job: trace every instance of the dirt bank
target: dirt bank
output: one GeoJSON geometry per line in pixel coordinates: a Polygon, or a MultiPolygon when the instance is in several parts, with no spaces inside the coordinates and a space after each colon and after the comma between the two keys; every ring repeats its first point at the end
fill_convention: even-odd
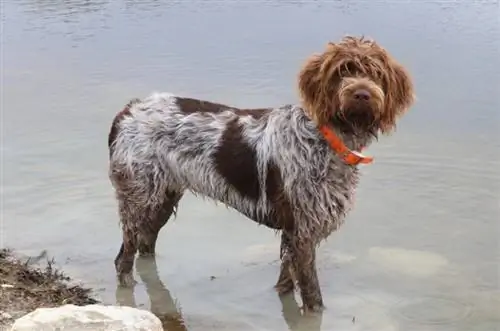
{"type": "Polygon", "coordinates": [[[91,290],[71,283],[69,278],[59,271],[54,269],[52,260],[44,262],[45,267],[41,268],[35,267],[34,264],[38,264],[38,260],[46,259],[43,254],[35,260],[31,259],[24,261],[17,259],[8,249],[0,249],[0,330],[4,330],[9,325],[17,318],[39,307],[54,307],[66,304],[84,305],[98,303],[91,295],[91,290]]]}

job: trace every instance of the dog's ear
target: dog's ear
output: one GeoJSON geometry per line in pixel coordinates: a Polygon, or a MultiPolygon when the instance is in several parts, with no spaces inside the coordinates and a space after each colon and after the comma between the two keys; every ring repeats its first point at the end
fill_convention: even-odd
{"type": "Polygon", "coordinates": [[[400,65],[396,65],[394,69],[393,79],[394,87],[394,99],[397,105],[398,113],[404,113],[413,103],[415,99],[414,89],[413,84],[411,77],[409,73],[405,68],[400,65]]]}
{"type": "Polygon", "coordinates": [[[393,62],[391,66],[388,69],[386,77],[386,82],[387,86],[386,91],[386,105],[385,110],[381,117],[382,132],[390,132],[395,126],[396,121],[399,116],[404,114],[415,101],[415,97],[413,83],[410,75],[404,67],[397,63],[393,62]]]}
{"type": "MultiPolygon", "coordinates": [[[[327,123],[329,117],[333,107],[331,98],[328,94],[328,82],[325,82],[324,54],[320,55],[316,54],[309,58],[299,73],[298,82],[299,93],[301,97],[303,106],[306,112],[317,125],[321,125],[327,123]]],[[[326,47],[332,47],[329,43],[326,47]]]]}

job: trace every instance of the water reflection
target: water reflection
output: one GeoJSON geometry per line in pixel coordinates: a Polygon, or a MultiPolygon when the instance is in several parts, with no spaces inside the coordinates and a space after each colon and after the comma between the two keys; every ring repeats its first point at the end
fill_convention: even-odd
{"type": "Polygon", "coordinates": [[[323,312],[312,315],[303,315],[300,308],[297,303],[294,296],[291,294],[288,295],[280,296],[283,317],[290,331],[320,331],[322,322],[323,312]]]}
{"type": "MultiPolygon", "coordinates": [[[[136,261],[136,266],[139,277],[145,285],[150,302],[150,309],[162,322],[165,330],[172,331],[187,331],[188,329],[181,311],[170,292],[160,279],[155,258],[145,258],[139,257],[136,261]]],[[[321,331],[323,313],[319,313],[312,315],[304,315],[293,294],[285,295],[279,297],[282,308],[282,316],[290,331],[321,331]]],[[[125,288],[117,285],[116,292],[116,301],[118,305],[137,307],[135,297],[134,288],[125,288]]]]}
{"type": "MultiPolygon", "coordinates": [[[[173,331],[186,331],[187,329],[181,311],[177,306],[171,294],[159,277],[156,261],[154,258],[143,258],[139,257],[136,262],[136,267],[140,278],[145,285],[150,302],[150,309],[162,322],[166,330],[173,331]]],[[[137,307],[135,300],[134,288],[125,288],[117,285],[116,294],[116,298],[117,304],[126,306],[137,307]]]]}

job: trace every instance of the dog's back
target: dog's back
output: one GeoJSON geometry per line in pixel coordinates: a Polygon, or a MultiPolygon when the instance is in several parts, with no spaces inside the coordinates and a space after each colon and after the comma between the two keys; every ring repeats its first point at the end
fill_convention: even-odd
{"type": "MultiPolygon", "coordinates": [[[[143,100],[133,99],[115,116],[109,135],[108,141],[110,153],[110,176],[116,188],[115,174],[119,173],[120,178],[125,174],[130,178],[150,182],[155,191],[166,188],[158,187],[158,183],[169,183],[169,188],[181,191],[188,189],[196,193],[231,204],[239,204],[246,198],[258,198],[260,194],[259,176],[254,148],[248,146],[260,139],[271,109],[254,109],[244,110],[206,101],[178,97],[164,93],[151,95],[143,100]],[[229,190],[227,181],[231,183],[235,190],[229,190]]],[[[152,196],[161,192],[151,192],[152,196]]]]}

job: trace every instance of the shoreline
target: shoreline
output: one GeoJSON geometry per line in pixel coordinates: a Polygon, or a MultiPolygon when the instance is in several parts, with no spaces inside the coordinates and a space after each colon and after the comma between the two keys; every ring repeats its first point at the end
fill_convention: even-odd
{"type": "Polygon", "coordinates": [[[54,267],[54,262],[50,260],[42,261],[45,257],[43,252],[39,258],[23,261],[16,257],[14,252],[9,249],[0,249],[0,330],[3,330],[13,324],[16,319],[38,308],[47,307],[56,307],[68,304],[73,304],[79,306],[101,303],[93,297],[92,289],[83,287],[77,284],[71,284],[71,279],[62,272],[54,267]],[[34,266],[39,265],[38,260],[40,260],[42,267],[34,266]]]}

